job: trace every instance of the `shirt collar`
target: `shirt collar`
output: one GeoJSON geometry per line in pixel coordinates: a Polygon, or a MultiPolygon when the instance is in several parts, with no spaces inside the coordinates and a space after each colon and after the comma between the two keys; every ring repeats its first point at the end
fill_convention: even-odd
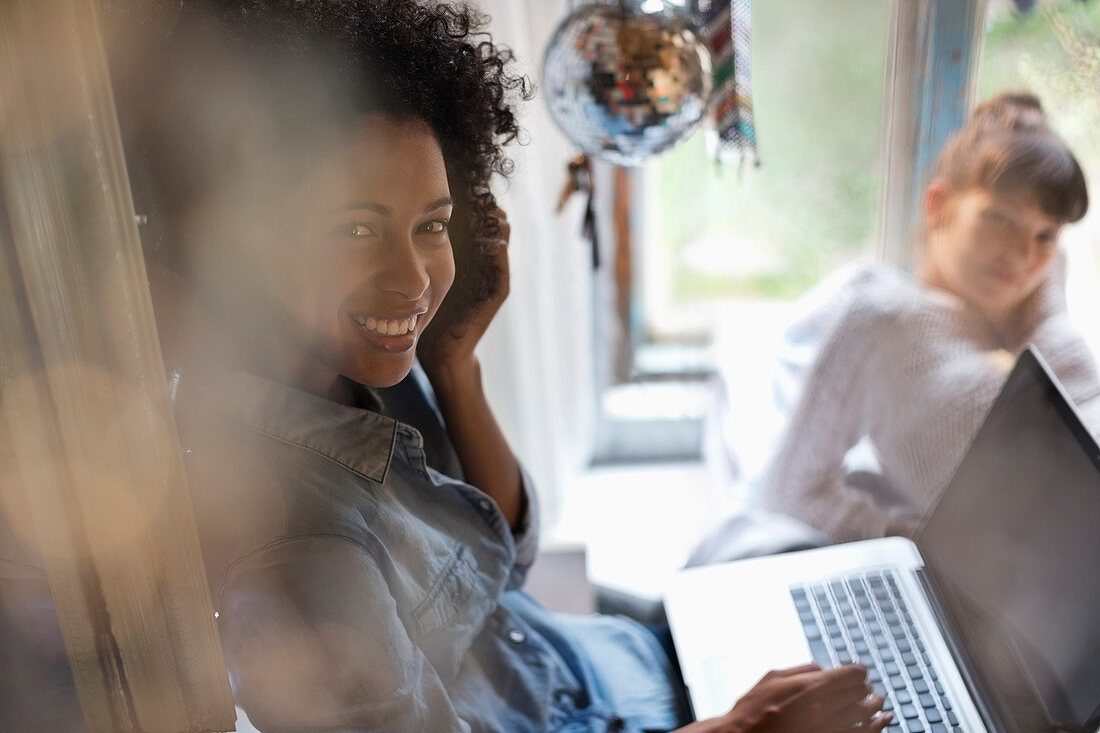
{"type": "Polygon", "coordinates": [[[393,454],[397,433],[397,421],[371,410],[345,406],[278,382],[243,372],[232,372],[227,381],[229,398],[226,402],[230,417],[249,427],[281,440],[302,446],[327,457],[379,484],[385,480],[393,454]]]}

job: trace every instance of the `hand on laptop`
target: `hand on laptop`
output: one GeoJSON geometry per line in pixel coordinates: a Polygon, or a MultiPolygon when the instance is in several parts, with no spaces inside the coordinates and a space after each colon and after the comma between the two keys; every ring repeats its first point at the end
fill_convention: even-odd
{"type": "Polygon", "coordinates": [[[884,699],[879,695],[871,695],[871,687],[866,678],[866,669],[859,665],[848,665],[826,671],[815,665],[805,666],[770,672],[736,703],[730,712],[718,718],[699,722],[682,729],[680,733],[818,733],[846,731],[881,731],[893,720],[891,713],[877,716],[884,699]]]}

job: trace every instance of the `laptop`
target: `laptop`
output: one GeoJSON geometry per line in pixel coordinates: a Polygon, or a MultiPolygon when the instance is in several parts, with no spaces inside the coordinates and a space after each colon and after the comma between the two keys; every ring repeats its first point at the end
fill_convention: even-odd
{"type": "Polygon", "coordinates": [[[866,664],[870,679],[896,718],[888,731],[1097,731],[1100,727],[1100,448],[1082,423],[1074,407],[1038,352],[1030,346],[1019,358],[955,474],[914,539],[886,538],[680,571],[670,584],[664,603],[691,702],[699,718],[721,715],[768,670],[815,662],[828,669],[850,661],[866,664]]]}

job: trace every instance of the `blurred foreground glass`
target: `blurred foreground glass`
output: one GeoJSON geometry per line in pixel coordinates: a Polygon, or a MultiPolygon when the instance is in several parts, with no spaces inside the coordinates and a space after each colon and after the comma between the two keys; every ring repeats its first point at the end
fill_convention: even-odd
{"type": "MultiPolygon", "coordinates": [[[[171,409],[98,23],[91,0],[9,0],[0,7],[0,420],[8,435],[15,468],[0,484],[0,516],[15,535],[0,543],[0,551],[39,559],[50,584],[38,599],[10,590],[26,588],[29,575],[10,574],[20,558],[0,558],[0,613],[32,622],[7,626],[39,636],[4,641],[34,648],[55,611],[86,726],[92,732],[125,730],[204,731],[232,729],[235,715],[204,570],[171,409]]],[[[56,674],[22,706],[33,714],[47,715],[63,696],[56,674]]]]}

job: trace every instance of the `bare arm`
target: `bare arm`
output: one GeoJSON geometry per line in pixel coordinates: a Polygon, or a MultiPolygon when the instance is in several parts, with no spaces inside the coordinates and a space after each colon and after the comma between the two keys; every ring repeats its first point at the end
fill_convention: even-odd
{"type": "Polygon", "coordinates": [[[507,295],[509,281],[507,251],[510,230],[503,211],[497,209],[499,228],[495,256],[499,278],[497,292],[493,299],[475,307],[463,323],[444,323],[434,330],[430,327],[421,340],[417,353],[435,392],[451,440],[459,457],[467,482],[483,491],[494,500],[513,530],[518,529],[524,514],[525,504],[519,465],[506,440],[486,399],[481,377],[480,365],[473,351],[507,295]]]}
{"type": "Polygon", "coordinates": [[[517,529],[522,518],[524,507],[520,468],[487,402],[481,379],[480,364],[471,354],[470,360],[428,372],[431,380],[452,442],[460,459],[467,482],[483,491],[495,501],[512,528],[517,529]]]}

